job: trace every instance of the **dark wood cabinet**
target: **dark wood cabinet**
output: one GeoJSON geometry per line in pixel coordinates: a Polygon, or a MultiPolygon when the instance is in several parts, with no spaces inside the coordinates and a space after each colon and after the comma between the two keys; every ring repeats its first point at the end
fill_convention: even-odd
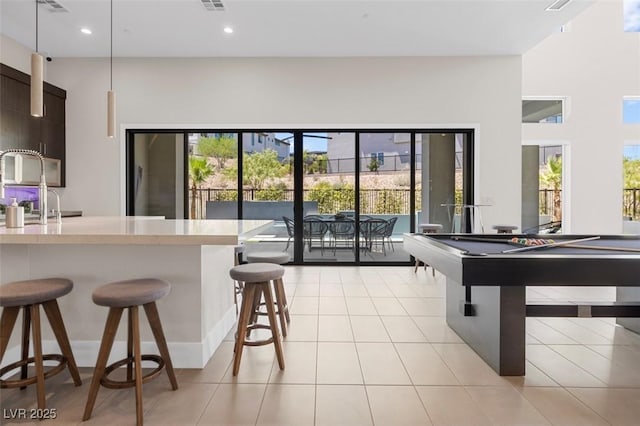
{"type": "Polygon", "coordinates": [[[66,91],[48,83],[44,82],[44,115],[40,118],[30,116],[30,76],[0,63],[0,150],[15,148],[29,149],[37,151],[46,157],[61,160],[61,186],[65,186],[65,142],[66,138],[65,121],[65,113],[66,91]]]}

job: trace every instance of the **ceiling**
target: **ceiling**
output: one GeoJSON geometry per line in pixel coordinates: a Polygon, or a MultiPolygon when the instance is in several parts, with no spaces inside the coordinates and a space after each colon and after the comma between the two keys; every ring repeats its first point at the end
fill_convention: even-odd
{"type": "MultiPolygon", "coordinates": [[[[278,57],[367,56],[438,56],[523,54],[589,6],[594,0],[571,0],[561,11],[544,11],[555,0],[443,0],[284,0],[223,0],[224,11],[208,11],[202,3],[210,0],[113,0],[113,55],[119,57],[278,57]],[[234,34],[224,34],[224,25],[233,26],[234,34]]],[[[109,57],[110,15],[109,0],[54,0],[66,8],[67,12],[51,12],[49,6],[40,4],[38,16],[38,50],[54,57],[109,57]],[[80,32],[81,27],[89,27],[94,33],[86,36],[80,32]]],[[[35,0],[0,0],[1,33],[35,50],[35,0]]]]}

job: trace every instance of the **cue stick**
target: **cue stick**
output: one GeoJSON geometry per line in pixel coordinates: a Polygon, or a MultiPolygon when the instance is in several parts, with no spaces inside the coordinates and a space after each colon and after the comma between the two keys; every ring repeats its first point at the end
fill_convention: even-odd
{"type": "MultiPolygon", "coordinates": [[[[640,252],[640,248],[632,248],[609,246],[589,246],[577,244],[564,244],[564,247],[572,248],[597,250],[614,251],[640,252]]],[[[475,237],[455,236],[450,238],[453,240],[460,241],[471,241],[497,243],[508,243],[509,241],[501,237],[475,237]]],[[[532,246],[526,246],[529,247],[534,247],[532,246]]]]}
{"type": "Polygon", "coordinates": [[[556,242],[552,243],[539,245],[529,246],[501,251],[501,253],[507,254],[509,253],[513,253],[526,251],[543,248],[550,247],[562,246],[570,244],[599,239],[599,236],[595,236],[593,237],[584,238],[573,240],[556,242]]]}
{"type": "Polygon", "coordinates": [[[585,249],[602,250],[617,251],[640,252],[640,249],[636,248],[615,247],[611,246],[589,246],[577,244],[568,244],[564,246],[566,247],[573,248],[585,249]]]}

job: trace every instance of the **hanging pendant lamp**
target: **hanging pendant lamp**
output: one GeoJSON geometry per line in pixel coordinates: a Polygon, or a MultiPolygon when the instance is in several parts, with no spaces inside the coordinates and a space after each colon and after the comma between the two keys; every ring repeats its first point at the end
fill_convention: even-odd
{"type": "Polygon", "coordinates": [[[36,52],[31,54],[31,71],[30,94],[30,112],[32,116],[39,117],[43,117],[43,86],[44,64],[44,57],[38,53],[38,0],[34,0],[35,6],[35,18],[36,52]]]}
{"type": "Polygon", "coordinates": [[[110,89],[107,94],[107,137],[114,138],[116,131],[116,96],[113,90],[113,0],[110,0],[110,89]]]}

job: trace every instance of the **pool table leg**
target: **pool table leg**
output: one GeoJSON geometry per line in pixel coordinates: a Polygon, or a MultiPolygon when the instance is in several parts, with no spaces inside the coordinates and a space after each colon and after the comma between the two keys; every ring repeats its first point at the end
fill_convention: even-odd
{"type": "Polygon", "coordinates": [[[474,316],[465,316],[461,307],[465,300],[465,288],[447,276],[446,299],[446,316],[448,325],[486,362],[501,376],[521,376],[525,374],[526,304],[526,286],[472,286],[471,291],[471,302],[473,306],[474,316]]]}

